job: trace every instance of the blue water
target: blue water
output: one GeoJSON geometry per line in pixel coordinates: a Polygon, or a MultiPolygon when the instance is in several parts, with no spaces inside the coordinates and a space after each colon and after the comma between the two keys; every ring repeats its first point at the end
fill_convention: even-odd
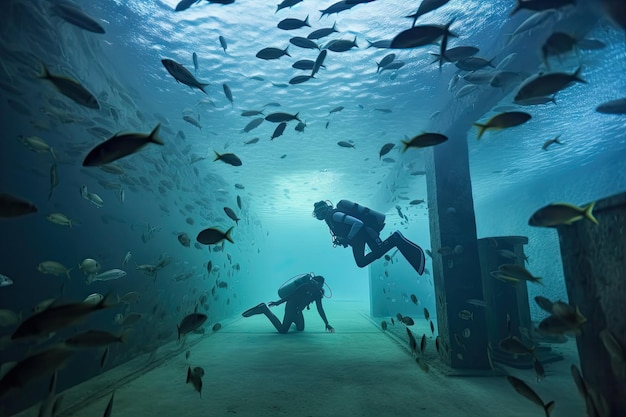
{"type": "MultiPolygon", "coordinates": [[[[275,298],[278,285],[291,276],[310,270],[325,276],[337,299],[367,299],[369,271],[356,268],[347,250],[332,248],[325,226],[310,217],[313,202],[324,199],[357,201],[388,213],[387,233],[399,228],[420,246],[430,248],[427,204],[409,207],[407,199],[426,199],[425,176],[409,174],[424,169],[426,150],[401,151],[400,140],[426,131],[453,132],[468,142],[478,236],[527,235],[532,243],[526,248],[535,275],[549,277],[544,294],[566,299],[555,231],[527,227],[527,220],[536,209],[554,200],[583,204],[626,189],[626,118],[596,113],[596,105],[625,96],[626,50],[623,33],[605,18],[596,2],[580,0],[547,23],[507,44],[509,34],[531,14],[523,11],[510,18],[511,1],[455,1],[421,18],[418,22],[444,24],[454,19],[449,46],[472,45],[481,48],[478,55],[498,62],[515,52],[512,69],[532,74],[541,71],[540,44],[564,20],[576,36],[602,40],[607,46],[600,50],[583,50],[550,61],[552,70],[572,72],[580,65],[587,84],[577,84],[557,94],[557,105],[526,107],[533,119],[524,125],[499,132],[489,132],[478,142],[472,122],[489,118],[498,106],[511,106],[513,94],[481,86],[475,94],[458,100],[448,86],[457,69],[450,63],[439,70],[427,52],[438,53],[438,46],[393,51],[406,65],[399,70],[376,73],[376,64],[390,51],[367,47],[368,42],[391,38],[411,24],[404,16],[415,11],[413,1],[377,1],[320,19],[319,10],[333,3],[306,1],[277,13],[274,2],[238,1],[228,7],[201,2],[182,12],[174,12],[177,1],[108,1],[80,4],[84,11],[102,24],[107,34],[89,33],[67,23],[51,12],[51,1],[6,1],[1,7],[1,113],[0,190],[31,200],[39,209],[37,214],[0,222],[0,272],[14,279],[14,285],[0,288],[0,307],[29,315],[31,307],[50,297],[80,300],[93,292],[120,294],[139,290],[142,299],[130,309],[145,314],[134,337],[143,341],[120,348],[108,368],[175,338],[175,326],[206,294],[209,320],[213,324],[261,301],[275,298]],[[87,129],[101,126],[112,132],[149,132],[160,122],[164,147],[152,145],[118,162],[126,172],[121,177],[81,165],[86,152],[107,136],[90,133],[87,129]],[[323,40],[356,38],[359,47],[344,53],[330,52],[316,78],[299,85],[287,85],[290,78],[307,73],[290,67],[297,59],[315,59],[319,51],[289,46],[291,56],[268,62],[254,57],[264,47],[287,48],[290,38],[335,25],[339,32],[323,40]],[[83,108],[58,93],[47,81],[36,78],[42,62],[53,72],[77,79],[101,101],[102,111],[83,108]],[[308,126],[300,134],[290,122],[283,136],[269,140],[276,125],[266,121],[247,134],[241,131],[252,118],[239,116],[243,110],[261,110],[270,101],[281,104],[264,110],[297,113],[308,126]],[[242,219],[220,253],[193,246],[197,232],[207,227],[229,228],[235,224],[222,212],[225,205],[235,209],[242,219]],[[97,258],[104,270],[119,268],[127,251],[133,252],[127,278],[87,285],[77,265],[84,258],[97,258]],[[60,182],[48,201],[51,154],[31,152],[17,139],[20,135],[42,137],[55,151],[60,182]],[[181,63],[208,86],[205,93],[176,82],[160,62],[167,57],[181,63]],[[39,273],[36,265],[51,259],[71,268],[72,280],[39,273]],[[161,255],[173,259],[155,280],[133,269],[136,264],[155,264],[161,255]],[[287,32],[275,27],[281,19],[309,17],[311,26],[287,32]],[[241,168],[214,161],[214,152],[233,152],[243,160],[241,168]],[[76,221],[71,229],[48,222],[46,214],[59,211],[76,221]],[[104,206],[98,209],[80,196],[81,184],[104,199],[104,206]],[[378,158],[379,147],[388,142],[398,143],[384,162],[378,158]],[[542,143],[560,134],[564,145],[541,150],[542,143]],[[184,248],[175,237],[184,231],[192,238],[192,248],[184,248]],[[407,225],[395,214],[398,203],[410,219],[407,225]],[[182,120],[183,115],[193,116],[202,126],[201,130],[182,120]],[[125,190],[124,203],[116,190],[104,188],[109,182],[125,190]],[[224,96],[222,83],[232,89],[234,106],[224,96]],[[173,277],[189,271],[194,277],[177,283],[173,277]],[[217,278],[229,283],[211,293],[217,278]],[[337,141],[353,141],[354,148],[338,147],[337,141]],[[209,275],[205,268],[209,259],[217,268],[209,275]],[[199,66],[195,74],[191,55],[196,52],[199,66]],[[219,35],[227,40],[226,52],[220,46],[219,35]],[[242,210],[236,208],[236,195],[242,197],[242,210]],[[255,136],[261,139],[255,144],[243,145],[255,136]],[[345,109],[329,115],[339,105],[345,109]]],[[[401,293],[414,293],[434,313],[432,278],[425,275],[411,291],[399,291],[389,302],[407,304],[401,293]]],[[[99,372],[97,363],[88,371],[72,364],[61,384],[66,387],[99,372]]],[[[115,311],[106,311],[88,324],[112,330],[115,311]]],[[[20,348],[12,345],[0,353],[0,362],[22,358],[20,348]]],[[[381,260],[375,268],[375,279],[385,270],[381,260]]],[[[397,269],[397,282],[404,282],[405,269],[397,269]]],[[[0,328],[5,337],[14,327],[0,328]]]]}

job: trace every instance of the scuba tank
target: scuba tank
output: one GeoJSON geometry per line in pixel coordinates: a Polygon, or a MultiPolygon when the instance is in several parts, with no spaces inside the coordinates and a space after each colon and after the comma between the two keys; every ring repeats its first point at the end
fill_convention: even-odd
{"type": "Polygon", "coordinates": [[[381,232],[385,225],[385,220],[386,216],[382,213],[370,209],[370,208],[362,206],[357,203],[352,202],[348,200],[342,200],[338,202],[336,209],[360,220],[368,227],[375,230],[377,232],[381,232]]]}
{"type": "Polygon", "coordinates": [[[278,294],[281,299],[283,299],[289,296],[294,293],[296,289],[302,285],[307,283],[311,281],[311,280],[314,275],[313,273],[306,273],[295,276],[289,280],[278,289],[278,294]]]}

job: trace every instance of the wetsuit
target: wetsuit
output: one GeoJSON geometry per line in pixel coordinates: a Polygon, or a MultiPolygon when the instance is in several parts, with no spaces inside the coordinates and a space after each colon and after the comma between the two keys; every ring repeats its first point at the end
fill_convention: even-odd
{"type": "Polygon", "coordinates": [[[391,249],[396,246],[403,255],[419,274],[423,274],[425,263],[425,257],[421,248],[417,245],[407,239],[398,231],[394,232],[391,236],[384,241],[380,239],[379,233],[375,230],[367,226],[360,220],[347,214],[337,210],[331,210],[324,219],[336,238],[338,244],[349,245],[352,247],[353,255],[357,266],[364,267],[381,257],[391,249]],[[365,247],[366,243],[370,250],[369,254],[365,254],[365,247]]]}
{"type": "Polygon", "coordinates": [[[287,333],[292,323],[295,323],[297,330],[304,331],[304,317],[302,312],[311,302],[315,301],[319,315],[328,327],[328,321],[322,306],[322,301],[323,291],[315,282],[310,282],[301,285],[289,296],[273,303],[276,305],[286,302],[284,317],[282,323],[270,310],[266,305],[262,312],[268,317],[279,333],[287,333]]]}

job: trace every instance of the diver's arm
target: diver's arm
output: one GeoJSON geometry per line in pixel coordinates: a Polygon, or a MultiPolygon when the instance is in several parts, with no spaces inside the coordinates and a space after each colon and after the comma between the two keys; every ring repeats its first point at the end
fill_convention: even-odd
{"type": "Polygon", "coordinates": [[[325,312],[322,305],[322,299],[321,297],[317,299],[316,300],[316,304],[318,312],[325,324],[326,330],[330,332],[334,332],[334,328],[333,327],[329,325],[325,312]]]}
{"type": "Polygon", "coordinates": [[[332,215],[332,220],[338,223],[342,223],[344,224],[351,225],[351,229],[346,238],[351,241],[361,229],[363,227],[364,223],[360,220],[354,217],[345,214],[341,212],[337,212],[332,215]]]}
{"type": "Polygon", "coordinates": [[[287,301],[289,297],[285,298],[281,298],[280,300],[276,301],[269,302],[268,305],[270,307],[277,306],[287,301]]]}

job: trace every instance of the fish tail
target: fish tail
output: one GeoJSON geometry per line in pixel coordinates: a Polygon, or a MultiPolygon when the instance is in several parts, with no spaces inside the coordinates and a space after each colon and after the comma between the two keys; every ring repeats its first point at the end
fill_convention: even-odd
{"type": "Polygon", "coordinates": [[[284,54],[290,57],[292,56],[288,53],[288,50],[289,46],[287,46],[283,52],[284,52],[284,54]]]}
{"type": "Polygon", "coordinates": [[[215,154],[216,154],[216,158],[213,160],[216,161],[221,159],[221,155],[218,152],[214,150],[215,154]]]}
{"type": "Polygon", "coordinates": [[[563,143],[558,140],[559,139],[561,135],[558,135],[556,138],[555,136],[554,143],[562,145],[563,143]]]}
{"type": "Polygon", "coordinates": [[[472,124],[477,127],[478,127],[479,130],[477,140],[480,140],[485,131],[488,129],[488,126],[483,124],[476,123],[472,124]]]}
{"type": "Polygon", "coordinates": [[[512,16],[516,13],[521,9],[521,0],[516,0],[515,3],[515,5],[513,9],[510,14],[510,16],[512,16]]]}
{"type": "Polygon", "coordinates": [[[301,121],[298,116],[299,116],[299,112],[297,112],[294,117],[294,119],[300,121],[301,123],[301,121]]]}
{"type": "Polygon", "coordinates": [[[225,239],[226,239],[230,242],[234,244],[235,243],[232,239],[230,235],[231,231],[232,231],[233,227],[231,227],[226,231],[225,235],[225,239]]]}
{"type": "Polygon", "coordinates": [[[44,63],[41,63],[41,72],[38,76],[38,78],[44,79],[48,79],[51,78],[51,75],[46,66],[44,63]]]}
{"type": "Polygon", "coordinates": [[[588,82],[581,78],[580,77],[581,73],[583,69],[583,67],[581,64],[575,72],[573,76],[574,76],[575,80],[585,84],[588,82]]]}
{"type": "Polygon", "coordinates": [[[66,270],[65,274],[67,275],[68,280],[70,280],[71,279],[70,272],[73,268],[69,268],[71,269],[66,270]]]}
{"type": "Polygon", "coordinates": [[[555,404],[554,401],[551,401],[544,405],[544,409],[546,416],[546,417],[550,417],[550,414],[554,408],[555,404]]]}
{"type": "Polygon", "coordinates": [[[402,140],[401,142],[404,146],[402,152],[406,152],[406,151],[410,146],[410,142],[402,140]]]}
{"type": "Polygon", "coordinates": [[[160,127],[160,123],[156,125],[156,126],[151,132],[148,138],[149,141],[156,144],[160,145],[164,145],[164,142],[157,135],[160,127]]]}
{"type": "Polygon", "coordinates": [[[198,87],[201,91],[207,95],[209,94],[203,89],[210,84],[206,83],[199,83],[198,87]]]}
{"type": "Polygon", "coordinates": [[[592,212],[595,205],[595,201],[584,207],[584,217],[585,217],[593,223],[597,225],[598,223],[597,219],[594,217],[592,212]]]}
{"type": "Polygon", "coordinates": [[[308,14],[304,21],[304,24],[307,26],[311,27],[308,20],[309,19],[309,15],[308,14]]]}
{"type": "Polygon", "coordinates": [[[356,41],[357,39],[355,35],[353,42],[354,46],[358,48],[359,47],[356,41]]]}

